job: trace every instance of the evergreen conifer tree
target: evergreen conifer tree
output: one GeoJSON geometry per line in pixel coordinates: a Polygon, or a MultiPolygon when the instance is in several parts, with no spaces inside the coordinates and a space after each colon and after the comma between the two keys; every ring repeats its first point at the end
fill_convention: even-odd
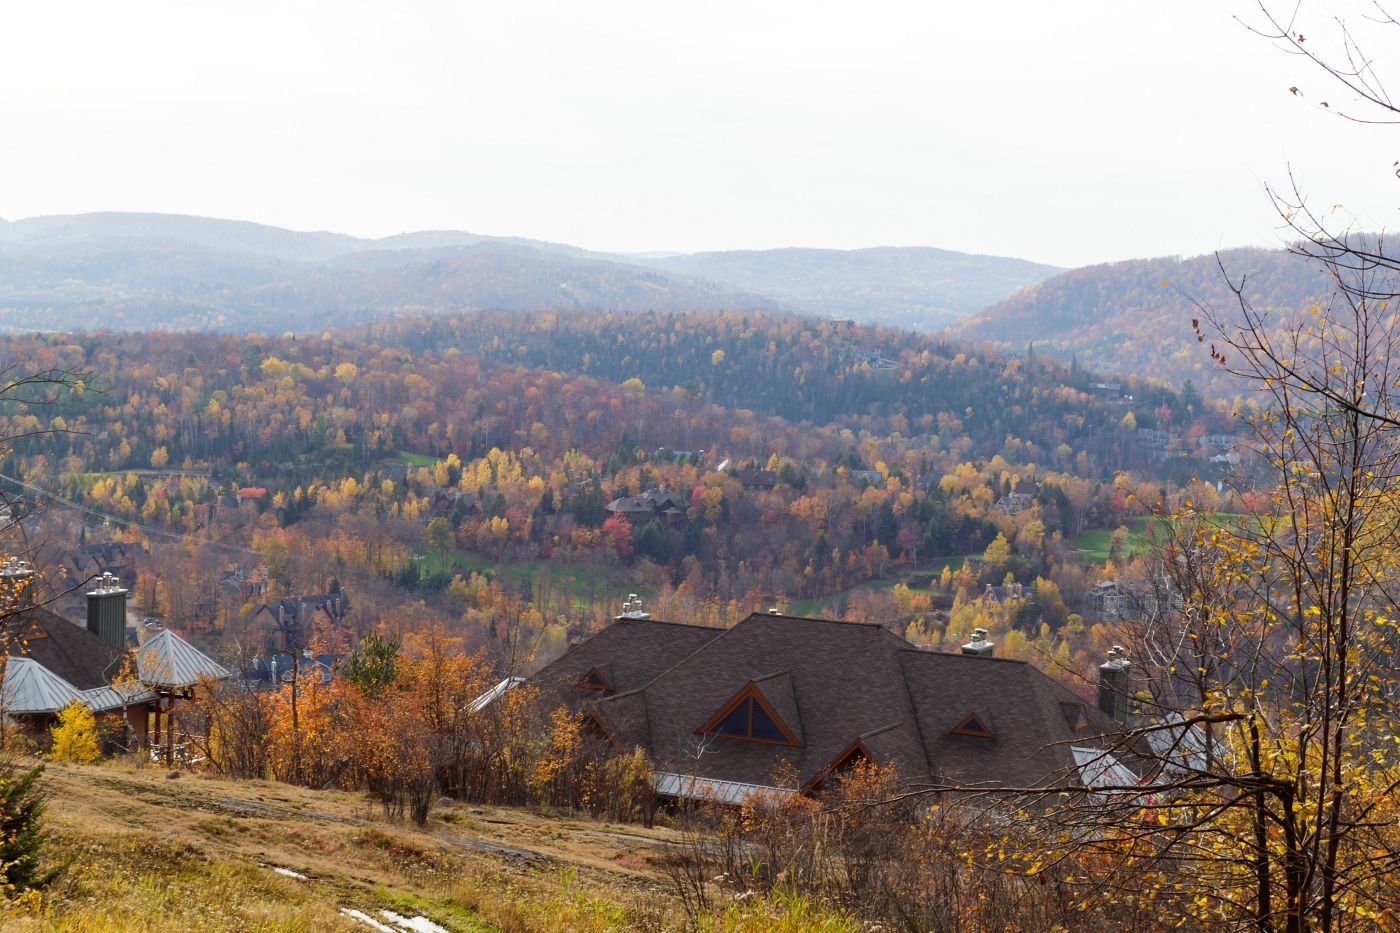
{"type": "Polygon", "coordinates": [[[41,856],[47,835],[42,823],[46,805],[45,796],[38,786],[38,779],[43,770],[42,766],[22,769],[14,760],[0,760],[0,894],[8,896],[29,889],[41,887],[52,881],[58,873],[57,869],[43,867],[41,856]]]}

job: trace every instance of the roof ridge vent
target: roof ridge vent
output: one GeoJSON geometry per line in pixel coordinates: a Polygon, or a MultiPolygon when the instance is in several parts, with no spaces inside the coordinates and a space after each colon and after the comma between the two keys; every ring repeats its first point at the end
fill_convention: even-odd
{"type": "Polygon", "coordinates": [[[638,594],[630,592],[622,605],[622,613],[616,618],[620,621],[624,619],[635,620],[650,620],[650,614],[644,610],[642,602],[638,594]]]}

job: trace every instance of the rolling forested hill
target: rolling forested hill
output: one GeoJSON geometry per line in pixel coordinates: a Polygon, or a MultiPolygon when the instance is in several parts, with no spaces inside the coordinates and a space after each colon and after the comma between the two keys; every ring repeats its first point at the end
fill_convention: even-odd
{"type": "Polygon", "coordinates": [[[1330,290],[1326,275],[1316,266],[1282,250],[1238,249],[1184,259],[1177,257],[1126,261],[1071,270],[1031,287],[949,328],[950,336],[1024,350],[1030,343],[1067,359],[1074,357],[1083,366],[1105,372],[1158,378],[1179,385],[1190,379],[1199,387],[1227,396],[1241,387],[1215,367],[1192,331],[1191,319],[1200,316],[1193,299],[1216,309],[1228,320],[1236,305],[1224,278],[1246,279],[1246,294],[1257,307],[1285,313],[1306,308],[1326,298],[1330,290]]]}
{"type": "MultiPolygon", "coordinates": [[[[785,315],[707,312],[669,315],[549,314],[527,316],[484,313],[388,322],[366,326],[355,338],[377,345],[402,346],[417,355],[458,351],[492,365],[567,373],[617,384],[636,378],[645,386],[731,409],[777,417],[793,423],[915,438],[936,437],[935,444],[958,445],[987,457],[1001,449],[1009,437],[1022,438],[1046,453],[1062,443],[1107,454],[1118,442],[1119,400],[1098,398],[1088,389],[1094,378],[1049,359],[1027,360],[897,328],[846,324],[785,315]]],[[[1174,393],[1143,386],[1135,387],[1140,426],[1151,427],[1154,409],[1163,404],[1179,407],[1174,393]]],[[[660,444],[668,442],[660,425],[647,433],[660,444]]]]}

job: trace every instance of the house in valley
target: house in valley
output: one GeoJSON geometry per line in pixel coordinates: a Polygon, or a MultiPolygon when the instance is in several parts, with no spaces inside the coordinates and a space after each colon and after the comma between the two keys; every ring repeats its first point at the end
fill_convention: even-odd
{"type": "Polygon", "coordinates": [[[70,585],[79,585],[108,574],[135,584],[139,567],[149,556],[143,544],[118,541],[84,543],[58,557],[58,572],[63,581],[70,585]]]}
{"type": "Polygon", "coordinates": [[[1012,582],[999,585],[987,584],[980,598],[985,602],[1001,604],[1013,600],[1019,600],[1029,598],[1032,594],[1031,588],[1019,582],[1012,582]]]}
{"type": "Polygon", "coordinates": [[[778,482],[778,476],[776,472],[771,470],[754,468],[737,470],[735,477],[739,480],[744,488],[754,490],[767,490],[775,488],[778,482]]]}
{"type": "Polygon", "coordinates": [[[1102,621],[1116,621],[1125,617],[1130,609],[1131,593],[1117,580],[1098,581],[1085,597],[1085,608],[1087,613],[1102,621]]]}
{"type": "Polygon", "coordinates": [[[237,567],[222,572],[216,584],[216,595],[218,599],[242,604],[266,595],[268,579],[265,568],[257,567],[250,571],[237,567]]]}
{"type": "Polygon", "coordinates": [[[261,604],[253,612],[250,621],[260,632],[262,642],[272,651],[285,652],[305,647],[315,625],[319,623],[334,626],[343,624],[350,610],[349,596],[343,588],[335,587],[331,592],[315,595],[298,595],[261,604]]]}
{"type": "Polygon", "coordinates": [[[481,515],[483,510],[479,497],[475,493],[450,490],[438,490],[433,493],[429,505],[428,514],[430,518],[451,516],[454,512],[463,517],[481,515]]]}
{"type": "Polygon", "coordinates": [[[236,490],[236,500],[239,505],[250,504],[255,504],[265,499],[268,494],[268,490],[264,487],[241,487],[236,490]]]}
{"type": "Polygon", "coordinates": [[[1019,481],[1014,488],[995,503],[995,508],[1007,514],[1012,515],[1025,511],[1031,508],[1039,491],[1039,484],[1029,481],[1019,481]]]}
{"type": "Polygon", "coordinates": [[[684,499],[661,487],[653,487],[638,495],[618,498],[609,503],[603,508],[611,514],[625,516],[635,524],[645,523],[653,518],[662,517],[672,518],[682,516],[688,504],[684,499]]]}
{"type": "Polygon", "coordinates": [[[325,686],[334,680],[337,666],[347,656],[340,653],[313,653],[308,647],[297,651],[250,658],[240,665],[239,678],[245,688],[255,690],[276,688],[280,684],[289,683],[295,678],[310,675],[325,686]]]}

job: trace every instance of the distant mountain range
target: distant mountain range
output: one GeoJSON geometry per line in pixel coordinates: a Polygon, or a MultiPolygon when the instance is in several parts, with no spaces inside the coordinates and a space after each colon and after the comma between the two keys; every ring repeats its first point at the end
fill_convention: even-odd
{"type": "Polygon", "coordinates": [[[165,214],[98,213],[0,222],[0,331],[97,329],[310,332],[408,314],[434,314],[476,309],[640,312],[729,309],[795,312],[932,331],[1021,353],[1030,344],[1099,372],[1155,377],[1180,386],[1187,378],[1212,394],[1232,394],[1240,387],[1220,373],[1190,330],[1194,297],[1229,314],[1231,302],[1218,262],[1235,278],[1247,275],[1249,295],[1261,307],[1292,312],[1326,298],[1330,282],[1316,267],[1281,250],[1237,249],[1211,255],[1134,260],[1067,270],[1022,260],[921,247],[612,254],[544,241],[429,230],[369,240],[330,232],[299,232],[247,222],[165,214]]]}
{"type": "Polygon", "coordinates": [[[1280,314],[1302,310],[1327,299],[1331,281],[1319,267],[1281,250],[1246,248],[1182,259],[1178,257],[1134,260],[1075,269],[1047,279],[949,327],[947,333],[959,339],[991,342],[1010,350],[1023,351],[1031,344],[1096,371],[1154,377],[1179,385],[1191,378],[1197,387],[1228,397],[1242,387],[1210,360],[1208,348],[1197,341],[1190,320],[1200,315],[1193,298],[1213,308],[1226,321],[1237,317],[1238,306],[1224,279],[1225,272],[1235,281],[1246,278],[1246,294],[1256,307],[1280,314]]]}
{"type": "Polygon", "coordinates": [[[0,221],[0,328],[12,330],[127,329],[312,330],[406,313],[444,313],[468,309],[660,311],[727,308],[787,310],[934,330],[1061,270],[1031,262],[927,248],[883,248],[848,251],[796,249],[702,253],[685,255],[598,253],[562,244],[451,231],[425,231],[369,240],[328,232],[299,232],[247,222],[165,214],[101,213],[0,221]]]}
{"type": "Polygon", "coordinates": [[[771,297],[783,306],[812,314],[899,325],[919,329],[936,328],[978,311],[1024,287],[1043,281],[1063,270],[1020,259],[968,254],[926,247],[898,248],[883,247],[847,251],[797,248],[756,251],[703,252],[655,260],[652,264],[669,271],[724,283],[771,297]]]}

